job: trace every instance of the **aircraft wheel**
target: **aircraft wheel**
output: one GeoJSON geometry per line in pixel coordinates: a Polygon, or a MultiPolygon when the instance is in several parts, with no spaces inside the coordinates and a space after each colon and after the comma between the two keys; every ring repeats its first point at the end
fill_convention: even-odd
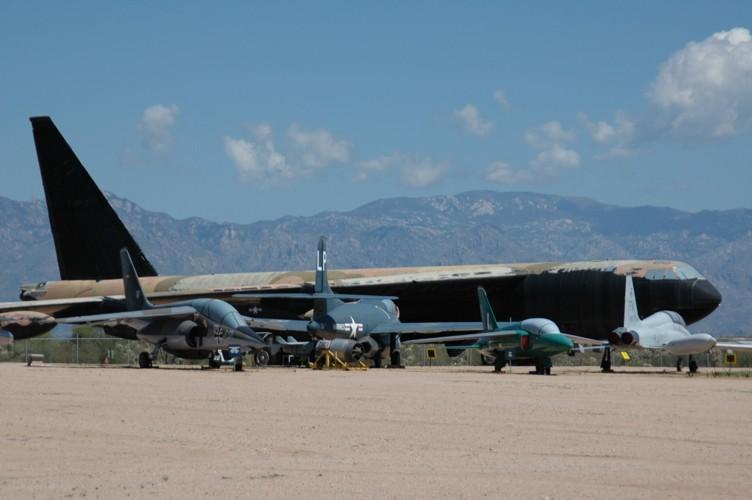
{"type": "Polygon", "coordinates": [[[677,372],[681,372],[682,370],[682,359],[678,357],[676,365],[676,370],[677,372]]]}
{"type": "Polygon", "coordinates": [[[551,367],[546,367],[544,370],[545,375],[551,375],[551,367]]]}
{"type": "Polygon", "coordinates": [[[255,353],[255,354],[254,358],[255,362],[258,366],[265,366],[269,363],[270,357],[270,353],[265,350],[260,350],[255,353]]]}
{"type": "Polygon", "coordinates": [[[152,361],[149,353],[147,352],[141,352],[139,355],[138,361],[139,365],[139,368],[152,368],[152,361]]]}
{"type": "Polygon", "coordinates": [[[209,368],[216,369],[220,367],[220,363],[217,361],[212,357],[208,359],[208,362],[209,368]]]}
{"type": "Polygon", "coordinates": [[[243,361],[242,357],[238,359],[237,359],[235,363],[233,368],[235,372],[239,372],[243,371],[243,361]]]}
{"type": "Polygon", "coordinates": [[[698,366],[695,360],[690,360],[689,363],[689,369],[690,373],[696,373],[698,369],[698,366]]]}

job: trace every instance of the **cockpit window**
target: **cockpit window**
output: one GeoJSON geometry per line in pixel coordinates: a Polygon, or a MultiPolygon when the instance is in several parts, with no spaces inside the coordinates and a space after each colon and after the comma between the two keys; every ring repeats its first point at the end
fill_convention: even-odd
{"type": "Polygon", "coordinates": [[[655,269],[650,269],[645,272],[645,278],[652,280],[682,279],[703,279],[702,275],[690,265],[684,263],[680,263],[676,265],[677,266],[655,269]]]}
{"type": "Polygon", "coordinates": [[[661,269],[652,269],[645,272],[645,278],[652,280],[656,280],[677,279],[677,276],[671,268],[663,268],[661,269]]]}
{"type": "Polygon", "coordinates": [[[683,263],[676,266],[675,270],[680,279],[703,279],[703,276],[695,269],[691,266],[683,263]]]}

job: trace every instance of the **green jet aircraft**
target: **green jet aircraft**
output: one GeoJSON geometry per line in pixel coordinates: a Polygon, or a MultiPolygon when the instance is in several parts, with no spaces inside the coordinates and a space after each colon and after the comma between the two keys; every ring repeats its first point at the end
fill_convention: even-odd
{"type": "Polygon", "coordinates": [[[468,349],[478,349],[483,356],[494,358],[494,371],[499,372],[509,362],[516,360],[531,360],[535,366],[535,374],[551,375],[551,357],[572,350],[575,342],[585,339],[561,333],[558,327],[553,321],[543,318],[529,318],[520,322],[498,323],[484,288],[478,286],[478,295],[482,320],[483,332],[479,333],[440,337],[414,339],[402,342],[406,344],[425,344],[450,343],[449,349],[457,350],[468,349]],[[454,342],[471,341],[469,345],[456,345],[454,342]]]}

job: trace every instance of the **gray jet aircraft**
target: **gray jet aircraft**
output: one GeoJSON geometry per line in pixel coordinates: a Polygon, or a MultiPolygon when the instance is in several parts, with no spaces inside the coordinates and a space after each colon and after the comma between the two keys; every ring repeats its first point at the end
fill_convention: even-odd
{"type": "MultiPolygon", "coordinates": [[[[731,350],[752,350],[752,345],[727,342],[720,342],[708,333],[690,333],[681,315],[674,311],[660,311],[640,320],[632,279],[629,274],[626,278],[624,304],[624,315],[623,326],[612,331],[608,337],[609,343],[599,345],[605,349],[601,365],[603,371],[611,371],[611,349],[628,350],[640,348],[662,350],[677,356],[676,371],[682,370],[682,356],[688,356],[688,366],[691,373],[697,372],[698,366],[692,355],[704,353],[713,348],[731,350]]],[[[580,339],[584,344],[588,339],[580,339]]]]}
{"type": "Polygon", "coordinates": [[[481,322],[455,322],[401,323],[399,319],[399,309],[394,302],[398,297],[368,295],[338,294],[333,292],[328,281],[326,245],[323,236],[318,243],[314,293],[246,293],[233,295],[237,299],[276,300],[303,299],[313,301],[312,315],[310,320],[260,318],[256,317],[244,317],[250,327],[260,332],[311,336],[312,342],[278,339],[276,347],[286,351],[307,352],[311,354],[323,349],[328,349],[344,357],[344,361],[354,361],[364,357],[373,360],[374,366],[380,367],[382,357],[388,350],[390,357],[390,366],[399,366],[401,362],[399,352],[401,334],[431,334],[461,332],[479,332],[482,328],[481,322]]]}
{"type": "Polygon", "coordinates": [[[155,346],[154,351],[139,353],[139,367],[150,368],[160,349],[180,357],[194,359],[208,358],[210,367],[218,367],[222,364],[233,364],[236,371],[242,370],[244,354],[253,350],[258,358],[264,359],[266,343],[247,324],[235,308],[226,302],[216,299],[200,298],[156,306],[152,305],[145,296],[127,249],[121,249],[120,255],[125,295],[125,312],[121,312],[72,317],[58,320],[60,323],[85,324],[103,327],[108,334],[129,339],[137,338],[155,346]]]}

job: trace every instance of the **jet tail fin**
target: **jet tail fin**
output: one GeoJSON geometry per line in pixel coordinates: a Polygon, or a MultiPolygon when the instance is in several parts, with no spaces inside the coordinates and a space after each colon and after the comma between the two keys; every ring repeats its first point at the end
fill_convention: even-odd
{"type": "Polygon", "coordinates": [[[128,249],[134,260],[135,267],[141,276],[156,276],[157,272],[148,260],[53,122],[49,116],[30,117],[45,194],[61,279],[65,280],[88,279],[115,279],[121,276],[117,253],[123,247],[128,249]]]}
{"type": "Polygon", "coordinates": [[[484,332],[489,332],[498,330],[498,325],[494,313],[487,295],[483,287],[478,287],[478,295],[480,307],[481,320],[482,322],[484,332]]]}
{"type": "Polygon", "coordinates": [[[120,249],[120,258],[122,274],[126,303],[126,307],[128,311],[148,309],[153,307],[146,297],[139,280],[138,275],[132,261],[127,248],[120,249]]]}
{"type": "Polygon", "coordinates": [[[625,284],[624,313],[623,327],[628,329],[640,323],[641,321],[637,307],[636,297],[633,284],[633,279],[631,275],[627,275],[625,284]]]}
{"type": "Polygon", "coordinates": [[[317,259],[315,279],[313,315],[315,319],[328,313],[329,309],[334,306],[342,303],[341,299],[320,297],[322,298],[316,298],[316,294],[327,295],[334,295],[328,281],[327,264],[326,241],[324,236],[321,236],[318,243],[317,252],[317,259]]]}

